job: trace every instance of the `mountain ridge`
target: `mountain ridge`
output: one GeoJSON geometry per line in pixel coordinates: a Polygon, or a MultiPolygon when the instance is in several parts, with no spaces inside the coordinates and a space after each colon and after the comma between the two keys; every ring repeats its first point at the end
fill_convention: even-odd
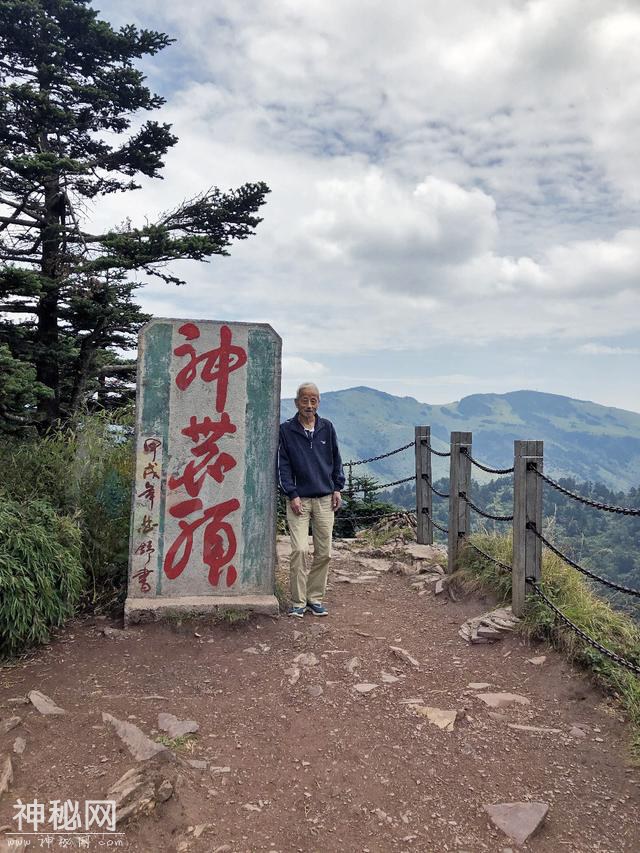
{"type": "MultiPolygon", "coordinates": [[[[469,395],[451,403],[435,405],[421,402],[410,396],[400,397],[364,386],[322,393],[320,413],[334,422],[345,460],[359,460],[382,454],[406,444],[413,439],[415,425],[430,425],[433,448],[442,451],[448,448],[450,432],[456,430],[473,432],[473,454],[490,467],[510,467],[513,457],[513,441],[519,439],[538,439],[545,443],[545,471],[552,477],[568,476],[583,481],[603,482],[611,489],[627,490],[640,484],[640,413],[556,394],[523,389],[502,394],[484,393],[469,395]]],[[[409,476],[415,467],[411,450],[357,468],[357,474],[368,473],[384,481],[409,476]]],[[[448,475],[448,460],[433,456],[434,478],[448,475]]],[[[282,419],[295,413],[293,399],[282,399],[282,419]]],[[[482,482],[492,478],[475,468],[474,477],[482,482]]]]}

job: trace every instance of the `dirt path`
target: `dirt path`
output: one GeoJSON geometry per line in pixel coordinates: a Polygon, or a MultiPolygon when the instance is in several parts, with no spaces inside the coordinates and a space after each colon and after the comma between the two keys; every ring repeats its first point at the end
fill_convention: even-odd
{"type": "MultiPolygon", "coordinates": [[[[116,780],[137,763],[102,716],[104,711],[157,737],[160,711],[200,723],[192,748],[180,748],[175,761],[153,766],[170,768],[174,792],[152,815],[138,818],[125,825],[124,836],[92,838],[90,850],[118,843],[128,851],[176,851],[246,853],[257,851],[326,851],[384,853],[388,851],[506,851],[516,846],[487,820],[484,804],[531,800],[550,804],[546,823],[523,849],[544,853],[604,851],[615,853],[640,849],[640,768],[632,768],[626,757],[628,731],[615,711],[552,650],[527,647],[514,635],[495,645],[468,646],[457,634],[461,622],[488,607],[478,600],[453,603],[444,596],[418,595],[406,577],[385,571],[366,584],[334,582],[327,601],[331,614],[327,619],[260,619],[241,626],[172,624],[140,627],[105,637],[104,622],[72,624],[53,644],[30,659],[1,671],[0,720],[18,715],[21,724],[0,737],[0,755],[11,754],[15,778],[0,800],[0,828],[15,830],[14,802],[102,799],[116,780]],[[520,694],[531,702],[491,712],[468,684],[485,681],[491,690],[520,694]],[[33,706],[8,703],[36,688],[68,712],[63,716],[42,716],[33,706]],[[453,731],[440,730],[405,701],[460,712],[453,731]],[[401,646],[419,661],[419,669],[400,659],[389,648],[401,646]],[[508,724],[552,728],[560,732],[538,732],[510,728],[508,724]],[[13,754],[11,746],[19,735],[27,742],[23,755],[13,754]],[[526,659],[546,653],[545,664],[534,666],[526,659]],[[364,694],[354,686],[365,683],[378,685],[364,694]],[[585,737],[575,735],[575,724],[582,726],[585,737]]],[[[357,574],[354,551],[339,547],[333,568],[357,574]]]]}

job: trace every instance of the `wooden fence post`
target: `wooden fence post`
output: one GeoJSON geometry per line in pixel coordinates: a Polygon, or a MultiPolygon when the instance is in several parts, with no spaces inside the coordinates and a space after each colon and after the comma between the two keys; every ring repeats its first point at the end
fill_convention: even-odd
{"type": "Polygon", "coordinates": [[[533,470],[528,469],[531,462],[539,472],[543,470],[543,441],[514,441],[514,496],[513,529],[512,590],[512,610],[516,616],[522,616],[524,609],[526,590],[526,577],[533,577],[537,579],[541,577],[542,543],[532,530],[528,528],[527,524],[533,524],[538,532],[542,533],[542,481],[533,470]]]}
{"type": "Polygon", "coordinates": [[[421,544],[433,544],[433,526],[431,521],[432,507],[432,492],[428,485],[431,481],[432,476],[430,444],[430,426],[415,426],[415,453],[417,542],[421,544]]]}
{"type": "Polygon", "coordinates": [[[471,483],[471,462],[469,457],[472,449],[472,432],[452,432],[450,443],[451,456],[450,461],[449,494],[448,547],[448,560],[447,573],[451,574],[455,570],[458,557],[464,538],[470,531],[470,511],[467,501],[460,497],[460,493],[469,494],[471,483]],[[461,452],[462,447],[466,448],[468,453],[461,452]]]}

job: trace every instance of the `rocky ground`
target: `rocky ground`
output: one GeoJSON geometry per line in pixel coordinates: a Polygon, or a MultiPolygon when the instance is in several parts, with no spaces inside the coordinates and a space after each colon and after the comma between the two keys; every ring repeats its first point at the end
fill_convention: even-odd
{"type": "MultiPolygon", "coordinates": [[[[116,847],[130,851],[176,851],[246,853],[257,851],[358,851],[362,853],[531,850],[542,853],[640,850],[640,769],[628,759],[628,729],[621,714],[551,649],[527,646],[510,628],[508,613],[486,623],[477,620],[492,604],[478,599],[452,601],[437,571],[438,551],[398,545],[375,550],[362,541],[337,542],[328,600],[329,618],[259,619],[237,624],[174,623],[121,630],[101,619],[69,625],[50,646],[0,671],[0,845],[0,850],[17,849],[19,837],[33,848],[116,847]],[[77,802],[84,818],[85,800],[117,799],[120,835],[91,836],[85,844],[80,828],[63,835],[16,836],[16,803],[42,803],[49,818],[52,801],[77,802]]],[[[280,542],[281,566],[286,571],[286,546],[280,542]]]]}

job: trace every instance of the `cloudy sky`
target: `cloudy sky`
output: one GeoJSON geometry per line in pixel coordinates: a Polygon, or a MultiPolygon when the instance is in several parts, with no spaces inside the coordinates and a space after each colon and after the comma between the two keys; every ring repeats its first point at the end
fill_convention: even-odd
{"type": "Polygon", "coordinates": [[[150,85],[168,99],[158,118],[172,123],[180,141],[167,158],[165,177],[128,196],[110,200],[100,217],[144,219],[213,184],[224,189],[263,179],[272,188],[256,235],[208,265],[183,264],[179,271],[190,283],[181,289],[153,282],[140,293],[145,308],[159,316],[271,322],[284,341],[283,394],[290,394],[300,380],[313,378],[324,391],[364,385],[431,403],[446,403],[472,393],[535,389],[640,411],[640,70],[640,4],[635,0],[308,0],[107,0],[95,4],[114,25],[130,22],[168,32],[178,41],[144,66],[150,85]]]}

